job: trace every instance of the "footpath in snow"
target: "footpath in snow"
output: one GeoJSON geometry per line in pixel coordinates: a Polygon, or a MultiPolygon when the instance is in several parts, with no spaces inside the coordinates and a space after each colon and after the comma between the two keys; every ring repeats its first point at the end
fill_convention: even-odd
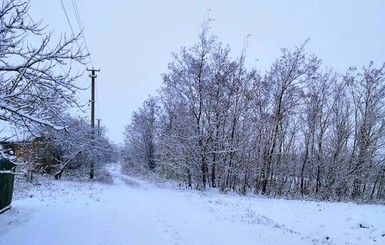
{"type": "Polygon", "coordinates": [[[26,244],[30,245],[61,244],[104,244],[108,245],[123,244],[184,244],[245,244],[361,244],[365,245],[376,244],[385,244],[385,205],[358,205],[350,203],[330,203],[303,201],[295,201],[249,197],[243,197],[236,195],[222,195],[212,192],[187,191],[153,184],[121,174],[119,164],[111,164],[109,168],[114,177],[114,185],[90,183],[80,183],[64,181],[48,181],[32,191],[27,198],[15,200],[12,205],[12,209],[0,215],[0,245],[26,244]]]}

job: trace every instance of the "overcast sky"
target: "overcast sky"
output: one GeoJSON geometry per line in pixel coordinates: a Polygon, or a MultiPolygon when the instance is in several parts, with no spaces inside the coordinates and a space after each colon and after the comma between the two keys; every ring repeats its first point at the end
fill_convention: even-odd
{"type": "MultiPolygon", "coordinates": [[[[222,43],[229,44],[233,52],[234,57],[240,54],[245,37],[250,33],[247,63],[251,66],[256,64],[261,70],[265,70],[280,54],[280,48],[286,47],[290,48],[301,45],[307,38],[311,38],[306,50],[322,59],[325,66],[332,67],[339,72],[344,72],[350,66],[362,67],[372,61],[378,66],[385,61],[385,0],[289,0],[274,1],[262,0],[227,1],[223,0],[193,0],[189,1],[173,0],[108,1],[76,0],[89,49],[94,66],[101,69],[97,79],[97,95],[96,118],[102,119],[102,124],[108,128],[108,137],[116,143],[122,143],[124,126],[129,124],[132,112],[137,109],[150,94],[155,94],[162,84],[161,74],[167,72],[167,66],[171,59],[171,53],[179,51],[181,46],[191,46],[196,42],[200,27],[209,8],[210,17],[215,20],[212,24],[212,31],[222,43]]],[[[34,21],[42,20],[49,30],[53,30],[56,37],[65,32],[70,35],[70,29],[59,0],[44,1],[40,0],[31,0],[30,14],[34,21]]],[[[80,31],[73,10],[71,0],[63,0],[75,33],[80,31]]],[[[88,87],[90,81],[87,75],[78,83],[88,87]]],[[[83,100],[88,101],[89,92],[80,94],[83,100]]]]}

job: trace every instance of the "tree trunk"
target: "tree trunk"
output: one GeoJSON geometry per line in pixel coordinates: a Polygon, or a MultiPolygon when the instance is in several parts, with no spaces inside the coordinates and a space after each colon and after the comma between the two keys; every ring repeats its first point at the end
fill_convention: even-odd
{"type": "Polygon", "coordinates": [[[66,166],[72,162],[78,155],[82,153],[80,150],[74,157],[70,159],[62,165],[59,171],[55,173],[55,175],[54,176],[56,180],[59,180],[60,179],[63,172],[66,166]]]}

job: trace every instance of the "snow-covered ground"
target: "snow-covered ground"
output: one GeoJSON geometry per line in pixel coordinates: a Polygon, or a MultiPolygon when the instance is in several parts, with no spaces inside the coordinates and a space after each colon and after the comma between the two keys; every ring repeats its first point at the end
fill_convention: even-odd
{"type": "Polygon", "coordinates": [[[158,184],[151,184],[141,180],[121,174],[119,165],[111,164],[110,169],[115,179],[114,185],[105,185],[93,183],[81,183],[61,181],[47,181],[30,191],[27,198],[20,198],[14,201],[11,209],[0,216],[0,244],[40,244],[106,244],[110,245],[119,244],[247,244],[380,244],[385,244],[385,205],[358,205],[350,203],[328,203],[304,201],[295,201],[249,197],[243,197],[236,195],[222,195],[212,192],[187,191],[158,184]]]}

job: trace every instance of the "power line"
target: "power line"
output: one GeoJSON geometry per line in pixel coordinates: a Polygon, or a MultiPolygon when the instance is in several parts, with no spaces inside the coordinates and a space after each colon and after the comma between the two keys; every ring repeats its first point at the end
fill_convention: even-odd
{"type": "Polygon", "coordinates": [[[72,4],[72,6],[74,10],[79,26],[80,29],[82,29],[82,25],[79,12],[78,9],[77,4],[75,0],[71,0],[72,4]]]}
{"type": "MultiPolygon", "coordinates": [[[[65,6],[62,0],[60,0],[62,8],[64,12],[68,23],[72,33],[73,37],[75,37],[75,33],[70,21],[69,17],[65,8],[65,6]]],[[[77,39],[75,40],[77,45],[79,49],[80,50],[81,50],[80,45],[78,43],[77,39]]]]}
{"type": "MultiPolygon", "coordinates": [[[[92,69],[86,69],[93,72],[92,73],[93,82],[94,84],[94,78],[96,78],[96,76],[95,72],[101,71],[99,70],[94,69],[93,60],[92,62],[91,54],[89,50],[84,32],[81,20],[79,11],[78,9],[76,0],[71,0],[73,10],[75,14],[76,19],[84,45],[85,48],[88,54],[89,59],[92,66],[92,69]]],[[[95,104],[95,98],[94,100],[95,94],[95,85],[91,85],[92,89],[94,92],[92,92],[93,96],[91,100],[91,121],[93,121],[94,114],[95,108],[94,110],[95,104]]],[[[75,36],[74,29],[71,24],[71,22],[69,16],[67,12],[64,4],[62,0],[60,0],[62,8],[65,14],[68,23],[72,32],[73,36],[75,36]]],[[[98,112],[99,112],[99,109],[98,104],[96,104],[98,112]]],[[[80,50],[80,48],[77,39],[76,42],[80,50]]]]}
{"type": "Polygon", "coordinates": [[[60,0],[62,8],[65,14],[67,21],[72,32],[73,36],[75,36],[74,31],[73,29],[68,15],[63,2],[64,1],[60,0]]]}
{"type": "Polygon", "coordinates": [[[80,32],[81,30],[81,35],[86,49],[89,55],[90,62],[93,67],[94,67],[91,56],[91,54],[88,47],[82,24],[79,11],[77,5],[76,0],[71,0],[72,5],[77,21],[79,28],[80,32]]]}

